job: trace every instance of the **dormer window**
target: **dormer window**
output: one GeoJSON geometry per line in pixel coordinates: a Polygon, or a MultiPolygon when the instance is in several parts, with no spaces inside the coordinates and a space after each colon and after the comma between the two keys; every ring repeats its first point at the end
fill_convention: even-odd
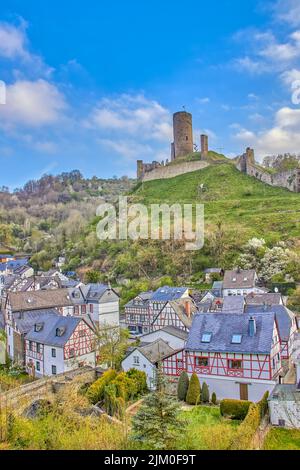
{"type": "Polygon", "coordinates": [[[212,333],[204,333],[202,336],[201,342],[204,343],[210,343],[212,338],[212,333]]]}
{"type": "Polygon", "coordinates": [[[58,327],[60,328],[56,328],[56,336],[59,337],[63,336],[64,332],[65,334],[66,328],[64,327],[58,327]]]}
{"type": "Polygon", "coordinates": [[[244,277],[244,282],[247,282],[248,280],[248,278],[246,277],[244,277]]]}
{"type": "Polygon", "coordinates": [[[35,332],[39,332],[43,330],[44,324],[42,323],[37,323],[36,325],[35,323],[34,330],[35,332]]]}
{"type": "Polygon", "coordinates": [[[242,335],[238,334],[234,334],[232,337],[232,339],[231,343],[234,344],[241,344],[242,340],[242,335]]]}
{"type": "Polygon", "coordinates": [[[234,278],[233,277],[232,282],[236,282],[237,280],[238,279],[234,278]]]}

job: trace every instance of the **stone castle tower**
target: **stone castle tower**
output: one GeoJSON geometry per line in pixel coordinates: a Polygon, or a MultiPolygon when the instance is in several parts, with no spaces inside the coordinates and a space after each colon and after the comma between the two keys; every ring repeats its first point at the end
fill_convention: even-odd
{"type": "Polygon", "coordinates": [[[173,115],[173,121],[174,141],[171,145],[171,161],[183,157],[194,152],[193,137],[192,114],[184,111],[182,112],[178,112],[173,115]]]}

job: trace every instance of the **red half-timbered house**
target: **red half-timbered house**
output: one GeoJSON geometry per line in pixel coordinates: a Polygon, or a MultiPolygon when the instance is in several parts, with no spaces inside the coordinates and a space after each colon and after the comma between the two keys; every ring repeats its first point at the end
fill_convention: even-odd
{"type": "Polygon", "coordinates": [[[201,383],[206,382],[209,387],[210,393],[215,392],[219,399],[228,398],[258,401],[267,390],[272,391],[278,381],[282,367],[281,362],[279,334],[274,314],[257,315],[252,317],[245,315],[210,313],[212,314],[195,314],[185,349],[164,359],[162,365],[164,373],[176,384],[182,371],[186,371],[190,375],[196,372],[201,383]]]}

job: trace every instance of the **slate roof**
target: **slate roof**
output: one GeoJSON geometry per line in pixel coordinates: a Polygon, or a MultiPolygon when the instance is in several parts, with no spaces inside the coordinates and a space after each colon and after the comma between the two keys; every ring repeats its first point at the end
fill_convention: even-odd
{"type": "Polygon", "coordinates": [[[108,296],[112,293],[117,296],[119,295],[112,289],[108,285],[100,284],[89,284],[85,285],[83,284],[75,288],[69,288],[69,293],[73,303],[78,304],[87,303],[85,302],[92,303],[98,303],[105,294],[107,297],[106,301],[110,302],[108,296]]]}
{"type": "Polygon", "coordinates": [[[223,289],[236,289],[251,288],[255,286],[255,278],[256,274],[255,270],[233,270],[231,271],[226,271],[224,277],[223,285],[223,289]],[[236,281],[233,280],[236,279],[236,281]]]}
{"type": "Polygon", "coordinates": [[[280,336],[281,340],[288,341],[290,336],[290,330],[292,326],[292,321],[294,314],[288,309],[284,305],[260,306],[255,306],[249,305],[245,307],[246,313],[250,315],[255,314],[264,314],[268,313],[270,314],[274,314],[277,322],[280,336]]]}
{"type": "Polygon", "coordinates": [[[43,323],[43,327],[41,331],[37,332],[35,331],[34,324],[26,335],[26,340],[34,341],[51,346],[62,347],[67,343],[74,331],[78,325],[84,319],[77,317],[69,317],[71,316],[64,317],[58,314],[46,316],[41,322],[39,319],[37,323],[43,323]],[[62,336],[57,336],[56,333],[57,328],[64,328],[65,330],[62,336]]]}
{"type": "Polygon", "coordinates": [[[44,290],[25,292],[8,292],[8,298],[13,311],[22,311],[39,309],[43,309],[68,306],[72,305],[72,302],[69,293],[68,289],[55,289],[51,290],[44,290]]]}
{"type": "Polygon", "coordinates": [[[186,287],[172,287],[166,286],[158,289],[154,292],[151,298],[151,301],[156,302],[167,302],[173,300],[179,299],[181,298],[188,288],[186,287]]]}
{"type": "Polygon", "coordinates": [[[274,322],[274,314],[254,315],[256,322],[256,333],[254,337],[249,337],[249,316],[245,315],[211,313],[209,314],[195,314],[192,326],[190,330],[186,346],[186,350],[194,351],[213,352],[243,353],[258,354],[270,354],[272,346],[272,342],[274,322]],[[241,344],[232,344],[232,336],[236,334],[242,334],[242,339],[241,344]],[[211,343],[202,343],[202,335],[206,333],[212,333],[211,343]]]}
{"type": "Polygon", "coordinates": [[[259,305],[263,306],[264,304],[271,305],[280,305],[281,301],[282,298],[280,293],[268,293],[258,294],[252,293],[246,296],[246,303],[249,305],[259,305]]]}
{"type": "Polygon", "coordinates": [[[0,263],[0,272],[6,271],[7,269],[12,271],[22,266],[27,265],[28,261],[27,257],[23,259],[11,260],[11,261],[0,263]]]}
{"type": "Polygon", "coordinates": [[[297,388],[297,385],[291,384],[277,384],[271,394],[268,400],[269,401],[278,401],[280,402],[285,401],[289,401],[296,402],[299,406],[300,404],[300,397],[299,388],[297,388]]]}
{"type": "Polygon", "coordinates": [[[192,316],[196,313],[197,309],[196,305],[190,300],[188,299],[180,299],[178,300],[174,300],[169,302],[170,306],[173,308],[176,313],[178,317],[187,328],[191,328],[190,327],[192,323],[192,316]],[[186,301],[189,301],[190,305],[191,313],[191,317],[188,317],[186,313],[186,301]]]}
{"type": "Polygon", "coordinates": [[[159,330],[153,331],[142,336],[141,339],[144,344],[148,344],[146,340],[147,340],[147,336],[149,336],[155,334],[159,335],[160,332],[164,332],[175,337],[183,340],[187,340],[188,334],[187,332],[179,328],[177,328],[173,326],[167,326],[159,330]]]}
{"type": "Polygon", "coordinates": [[[225,296],[223,300],[222,313],[230,313],[243,314],[244,312],[245,301],[243,296],[225,296]]]}
{"type": "Polygon", "coordinates": [[[53,316],[57,316],[57,311],[53,309],[40,309],[42,310],[37,310],[22,312],[13,312],[13,318],[14,322],[17,328],[21,334],[27,333],[32,327],[35,323],[40,322],[48,321],[49,318],[53,316]]]}
{"type": "Polygon", "coordinates": [[[158,339],[158,340],[154,342],[141,347],[137,348],[152,364],[154,364],[160,361],[166,356],[171,355],[174,351],[174,349],[169,346],[166,342],[161,339],[158,339]]]}

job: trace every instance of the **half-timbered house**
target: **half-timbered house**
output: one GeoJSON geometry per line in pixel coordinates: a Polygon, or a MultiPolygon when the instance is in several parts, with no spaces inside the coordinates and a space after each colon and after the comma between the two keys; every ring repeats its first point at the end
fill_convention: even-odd
{"type": "Polygon", "coordinates": [[[219,399],[227,398],[258,401],[267,390],[271,392],[279,379],[281,371],[281,361],[279,335],[274,314],[270,313],[250,316],[246,315],[222,314],[195,314],[186,346],[182,351],[172,354],[163,360],[162,365],[164,373],[169,376],[174,385],[178,383],[178,378],[184,369],[189,375],[195,372],[198,376],[201,383],[206,382],[209,387],[210,393],[215,392],[219,399]]]}
{"type": "Polygon", "coordinates": [[[257,294],[266,292],[266,290],[258,285],[258,277],[255,270],[245,270],[238,269],[234,270],[225,272],[223,284],[223,296],[237,296],[235,295],[244,296],[253,293],[257,294]]]}
{"type": "Polygon", "coordinates": [[[51,376],[62,373],[81,367],[89,365],[94,367],[96,362],[95,351],[95,336],[93,331],[87,322],[83,318],[67,317],[63,317],[59,315],[50,315],[50,316],[38,319],[31,328],[25,337],[25,345],[26,369],[28,373],[37,377],[47,376],[51,376]]]}

